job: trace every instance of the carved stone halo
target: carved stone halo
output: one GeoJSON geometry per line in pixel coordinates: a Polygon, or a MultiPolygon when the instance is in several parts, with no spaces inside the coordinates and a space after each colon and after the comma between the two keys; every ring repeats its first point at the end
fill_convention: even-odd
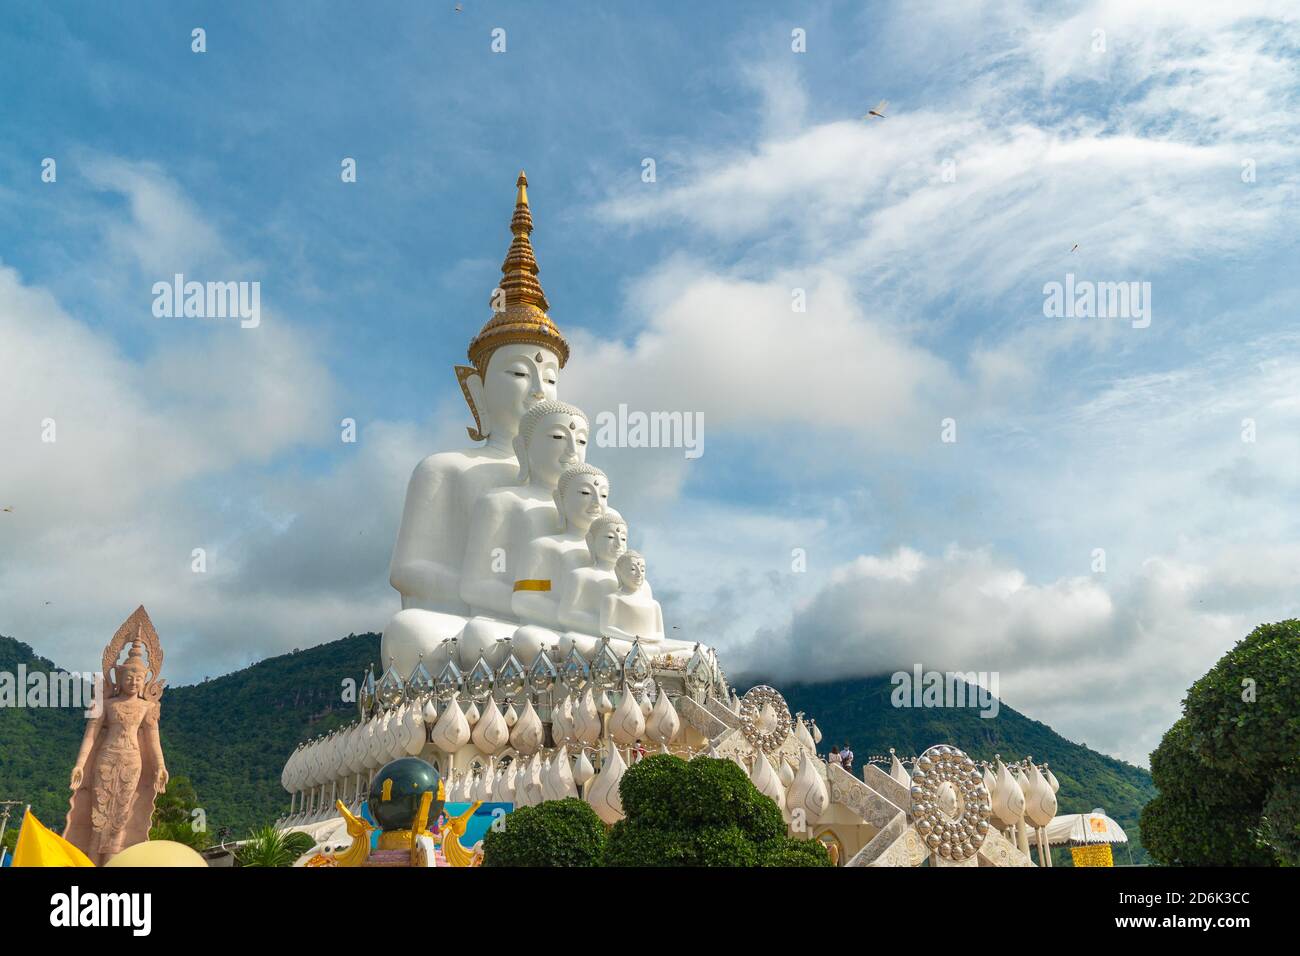
{"type": "Polygon", "coordinates": [[[768,753],[778,749],[790,734],[791,715],[783,696],[771,686],[759,685],[750,689],[741,700],[740,713],[740,726],[743,734],[751,746],[768,753]]]}
{"type": "Polygon", "coordinates": [[[960,749],[945,744],[928,748],[918,759],[911,780],[911,810],[914,826],[925,842],[927,849],[946,859],[962,861],[975,855],[988,833],[991,810],[990,795],[974,762],[960,749]]]}

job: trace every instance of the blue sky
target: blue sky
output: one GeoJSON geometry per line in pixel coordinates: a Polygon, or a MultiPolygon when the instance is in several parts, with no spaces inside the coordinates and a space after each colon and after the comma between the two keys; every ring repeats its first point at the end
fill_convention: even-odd
{"type": "Polygon", "coordinates": [[[397,604],[385,576],[407,473],[424,453],[463,444],[467,418],[450,371],[483,321],[506,247],[516,172],[528,169],[543,287],[575,351],[559,391],[592,413],[618,405],[703,412],[706,454],[597,448],[669,620],[720,647],[730,670],[763,669],[789,679],[909,669],[998,670],[1007,702],[1094,746],[1143,762],[1191,681],[1257,622],[1296,614],[1300,402],[1296,397],[1297,24],[1280,3],[1117,3],[532,5],[464,2],[369,4],[133,4],[131,16],[82,3],[5,10],[0,38],[0,301],[4,525],[0,525],[0,628],[70,667],[90,667],[116,624],[143,600],[167,643],[174,682],[222,672],[275,652],[381,626],[397,604]],[[172,276],[262,283],[262,327],[153,317],[151,285],[172,276]],[[1045,318],[1043,287],[1069,273],[1098,282],[1151,282],[1152,320],[1045,318]],[[360,442],[339,442],[341,418],[357,419],[360,442]],[[58,421],[57,444],[38,441],[45,416],[58,421]],[[861,119],[880,98],[891,101],[885,121],[861,119]],[[342,158],[357,159],[357,183],[340,181],[342,158]],[[209,553],[207,574],[190,571],[194,547],[209,553]],[[940,422],[956,419],[958,442],[940,442],[940,422]],[[207,53],[191,52],[192,28],[206,29],[207,53]],[[41,182],[43,158],[57,159],[57,182],[41,182]],[[791,312],[793,288],[807,291],[808,312],[791,312]],[[808,572],[791,572],[793,548],[808,553],[808,572]],[[493,29],[505,29],[506,52],[491,52],[493,29]]]}

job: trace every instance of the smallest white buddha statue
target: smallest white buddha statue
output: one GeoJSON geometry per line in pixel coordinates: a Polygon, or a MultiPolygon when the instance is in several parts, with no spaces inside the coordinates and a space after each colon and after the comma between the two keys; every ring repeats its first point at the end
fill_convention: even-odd
{"type": "Polygon", "coordinates": [[[658,644],[664,640],[664,626],[661,606],[648,592],[646,584],[646,565],[644,557],[638,551],[628,550],[618,557],[614,568],[619,587],[605,596],[601,604],[599,623],[600,634],[611,639],[630,642],[639,638],[642,644],[658,644]]]}

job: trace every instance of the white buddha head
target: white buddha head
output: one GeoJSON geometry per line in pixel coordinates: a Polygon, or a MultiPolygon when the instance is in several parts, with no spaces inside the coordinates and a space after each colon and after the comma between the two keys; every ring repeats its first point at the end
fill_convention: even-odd
{"type": "Polygon", "coordinates": [[[529,238],[533,228],[525,175],[522,170],[517,180],[516,206],[511,222],[512,241],[501,269],[502,277],[491,298],[493,314],[467,348],[471,366],[456,366],[456,375],[477,426],[467,429],[473,440],[493,439],[495,443],[509,443],[516,435],[524,412],[537,402],[556,398],[558,374],[569,358],[569,345],[548,314],[549,306],[538,280],[538,266],[529,238]]]}
{"type": "Polygon", "coordinates": [[[595,466],[585,463],[567,469],[561,474],[553,495],[559,517],[560,531],[572,530],[585,535],[591,524],[606,512],[609,493],[609,482],[605,473],[595,466]]]}
{"type": "Polygon", "coordinates": [[[628,530],[626,522],[618,512],[608,508],[603,515],[593,521],[586,534],[587,545],[593,564],[603,565],[607,568],[612,567],[620,555],[626,551],[628,530]]]}
{"type": "Polygon", "coordinates": [[[626,593],[633,593],[639,590],[646,580],[646,561],[639,552],[632,550],[627,550],[618,557],[615,566],[615,573],[621,588],[626,593]]]}
{"type": "Polygon", "coordinates": [[[585,462],[589,432],[588,417],[577,407],[552,398],[535,404],[523,415],[514,442],[514,450],[520,464],[519,484],[534,484],[555,492],[560,477],[565,470],[585,462]]]}
{"type": "Polygon", "coordinates": [[[484,372],[471,371],[463,378],[462,385],[478,425],[477,434],[480,439],[496,437],[509,444],[517,434],[522,417],[530,407],[542,401],[556,398],[560,360],[554,351],[526,342],[505,344],[495,349],[488,358],[484,372]]]}

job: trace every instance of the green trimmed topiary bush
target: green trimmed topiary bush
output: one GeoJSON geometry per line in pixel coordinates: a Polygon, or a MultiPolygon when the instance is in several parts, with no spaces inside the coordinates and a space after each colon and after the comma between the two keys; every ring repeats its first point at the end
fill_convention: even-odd
{"type": "Polygon", "coordinates": [[[574,867],[599,866],[603,859],[608,829],[588,804],[581,800],[570,798],[520,808],[505,816],[502,829],[489,829],[483,840],[484,866],[519,867],[574,867]]]}
{"type": "Polygon", "coordinates": [[[1230,866],[1300,864],[1300,621],[1292,620],[1258,626],[1191,687],[1184,703],[1184,717],[1172,726],[1151,756],[1152,778],[1160,794],[1143,808],[1140,819],[1142,842],[1156,861],[1166,865],[1230,866]]]}
{"type": "Polygon", "coordinates": [[[612,827],[604,858],[605,865],[629,867],[688,866],[829,866],[829,858],[820,843],[790,839],[780,811],[774,802],[757,791],[744,772],[732,761],[698,757],[688,762],[671,755],[649,756],[627,770],[619,789],[626,817],[612,827]]]}

